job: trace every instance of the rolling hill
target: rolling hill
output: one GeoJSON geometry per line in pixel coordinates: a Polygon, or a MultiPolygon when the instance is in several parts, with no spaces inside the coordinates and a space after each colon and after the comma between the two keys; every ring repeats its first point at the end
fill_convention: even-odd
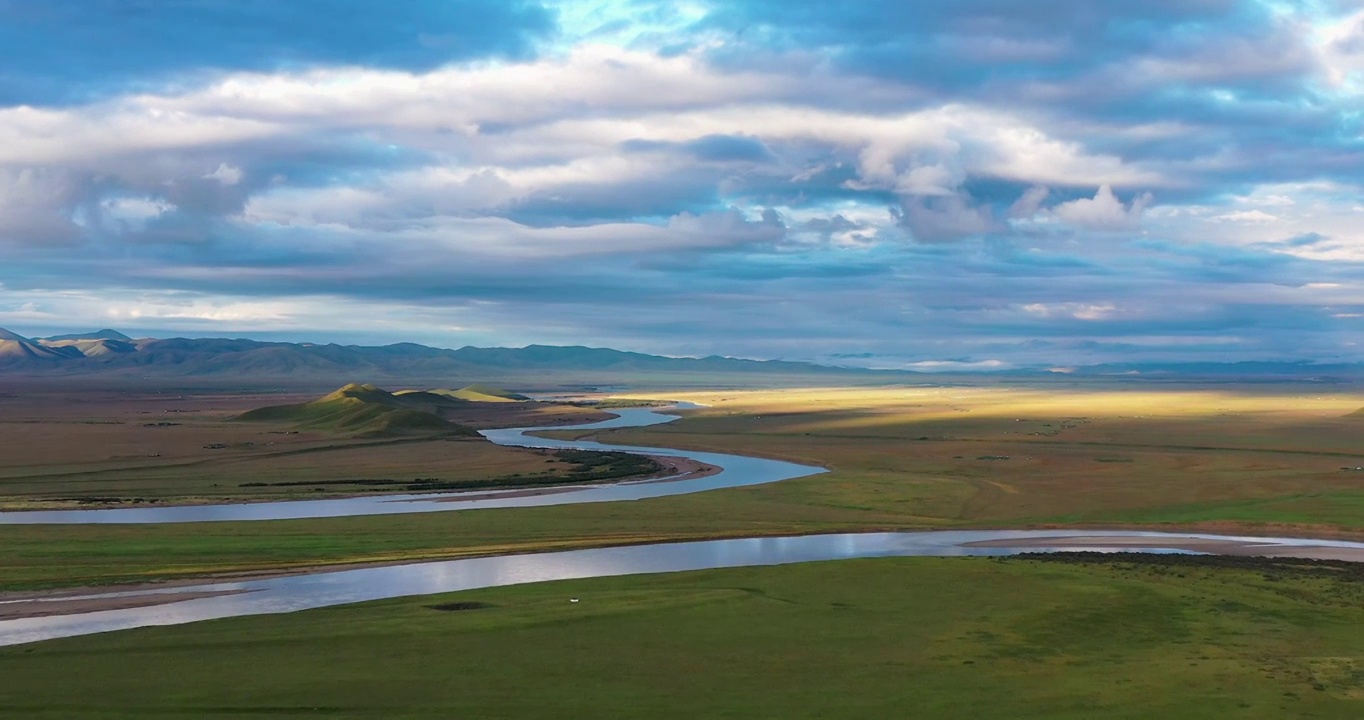
{"type": "MultiPolygon", "coordinates": [[[[474,384],[455,390],[436,389],[424,392],[449,398],[473,402],[493,402],[497,403],[514,402],[522,402],[531,399],[526,396],[511,392],[492,386],[484,384],[474,384]]],[[[399,391],[399,395],[415,391],[399,391]]]]}
{"type": "Polygon", "coordinates": [[[31,364],[40,363],[44,365],[85,356],[76,348],[50,347],[0,328],[0,364],[31,364]]]}
{"type": "Polygon", "coordinates": [[[315,401],[301,404],[265,407],[249,411],[234,418],[239,422],[274,423],[301,430],[315,430],[361,437],[416,435],[441,435],[478,437],[478,433],[470,428],[447,421],[437,414],[440,408],[460,401],[426,393],[393,394],[369,384],[349,384],[315,401]]]}
{"type": "Polygon", "coordinates": [[[111,339],[74,339],[58,340],[44,339],[37,342],[43,346],[50,349],[65,348],[73,348],[84,357],[95,357],[138,352],[135,343],[111,339]]]}

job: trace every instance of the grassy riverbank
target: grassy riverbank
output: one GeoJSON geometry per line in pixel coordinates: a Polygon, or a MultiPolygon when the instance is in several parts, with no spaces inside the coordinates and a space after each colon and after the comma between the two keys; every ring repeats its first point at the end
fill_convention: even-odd
{"type": "Polygon", "coordinates": [[[1176,718],[1357,717],[1364,692],[1364,585],[1344,573],[1298,572],[1281,564],[1214,567],[1207,564],[908,558],[852,561],[552,583],[124,632],[0,649],[0,708],[25,718],[272,717],[303,715],[356,718],[693,717],[1176,718]]]}

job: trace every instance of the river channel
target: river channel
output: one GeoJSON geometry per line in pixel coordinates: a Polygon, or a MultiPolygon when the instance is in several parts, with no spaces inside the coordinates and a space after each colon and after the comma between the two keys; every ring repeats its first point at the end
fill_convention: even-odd
{"type": "Polygon", "coordinates": [[[687,458],[722,469],[719,473],[697,478],[539,488],[542,494],[530,495],[520,490],[369,496],[334,499],[156,507],[0,512],[0,524],[134,524],[279,520],[558,505],[638,500],[774,482],[825,472],[822,468],[781,461],[728,454],[605,444],[592,441],[567,441],[533,437],[529,433],[551,430],[587,430],[650,426],[674,421],[680,418],[645,408],[612,410],[618,417],[601,422],[581,425],[484,430],[482,434],[495,444],[539,448],[617,451],[687,458]]]}

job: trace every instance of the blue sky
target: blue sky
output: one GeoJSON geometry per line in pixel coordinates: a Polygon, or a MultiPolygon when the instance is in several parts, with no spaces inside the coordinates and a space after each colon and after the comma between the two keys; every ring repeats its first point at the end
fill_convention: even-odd
{"type": "Polygon", "coordinates": [[[218,335],[376,343],[412,340],[437,345],[592,344],[668,354],[724,354],[925,368],[989,368],[1124,361],[1360,360],[1364,313],[1364,6],[1352,0],[1158,0],[1102,4],[1091,0],[629,1],[592,2],[231,0],[0,0],[0,326],[35,334],[107,326],[153,335],[218,335]]]}

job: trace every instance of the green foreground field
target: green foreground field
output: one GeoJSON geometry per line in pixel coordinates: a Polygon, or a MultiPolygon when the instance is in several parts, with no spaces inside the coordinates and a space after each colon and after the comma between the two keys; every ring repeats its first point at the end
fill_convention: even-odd
{"type": "Polygon", "coordinates": [[[477,718],[814,718],[921,717],[946,718],[1357,718],[1364,709],[1364,585],[1356,574],[1275,566],[1215,567],[1192,560],[1085,563],[1029,559],[907,558],[852,561],[561,582],[386,601],[282,615],[231,619],[0,648],[0,716],[34,718],[196,717],[477,718]]]}

